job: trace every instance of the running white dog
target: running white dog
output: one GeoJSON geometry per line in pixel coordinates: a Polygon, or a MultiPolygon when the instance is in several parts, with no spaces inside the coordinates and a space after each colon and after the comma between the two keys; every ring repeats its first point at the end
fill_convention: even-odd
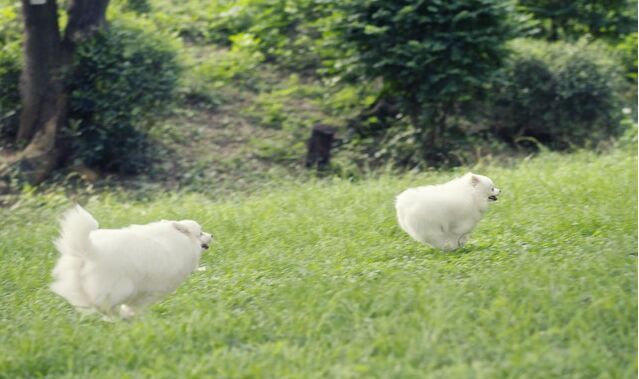
{"type": "Polygon", "coordinates": [[[467,241],[470,233],[481,219],[488,208],[489,202],[496,201],[498,196],[501,192],[488,177],[468,173],[465,175],[443,184],[410,188],[398,195],[396,199],[396,206],[397,216],[400,227],[414,239],[442,250],[453,250],[463,246],[467,241]]]}
{"type": "Polygon", "coordinates": [[[194,221],[163,221],[142,225],[133,225],[120,229],[98,229],[98,222],[79,205],[65,213],[61,221],[61,235],[54,243],[61,255],[53,271],[54,282],[51,289],[81,311],[98,311],[110,319],[118,317],[127,318],[132,317],[146,306],[173,291],[196,269],[203,249],[207,249],[212,239],[210,234],[202,232],[201,226],[194,221]]]}

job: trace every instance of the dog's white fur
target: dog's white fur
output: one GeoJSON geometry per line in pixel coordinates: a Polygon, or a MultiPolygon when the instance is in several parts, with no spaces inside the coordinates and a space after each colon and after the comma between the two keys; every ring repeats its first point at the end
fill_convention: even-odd
{"type": "Polygon", "coordinates": [[[133,225],[120,229],[99,229],[97,221],[79,205],[64,214],[61,221],[61,235],[54,243],[61,255],[53,271],[54,280],[51,289],[81,311],[98,311],[110,319],[120,316],[124,318],[132,317],[146,306],[173,291],[196,269],[203,249],[207,248],[212,239],[210,234],[202,232],[201,226],[194,221],[163,221],[142,225],[133,225]]]}
{"type": "Polygon", "coordinates": [[[485,176],[468,173],[467,174],[443,184],[418,187],[408,189],[397,196],[395,206],[400,227],[414,239],[442,250],[453,250],[463,246],[467,241],[470,233],[481,219],[488,208],[489,202],[496,200],[501,191],[495,187],[491,179],[485,176]]]}

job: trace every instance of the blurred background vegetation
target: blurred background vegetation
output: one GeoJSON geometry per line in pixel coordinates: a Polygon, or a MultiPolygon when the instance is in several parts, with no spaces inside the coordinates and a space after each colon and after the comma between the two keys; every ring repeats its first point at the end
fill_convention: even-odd
{"type": "MultiPolygon", "coordinates": [[[[302,163],[312,125],[322,124],[334,127],[338,133],[329,174],[355,178],[384,167],[403,170],[449,167],[531,154],[541,149],[571,151],[578,148],[607,149],[620,139],[636,140],[637,90],[637,1],[599,0],[562,2],[541,0],[458,0],[454,1],[382,0],[110,0],[107,16],[108,26],[80,44],[64,80],[71,92],[67,123],[62,131],[71,146],[63,165],[50,180],[66,182],[79,179],[102,182],[159,183],[163,186],[208,189],[214,186],[239,188],[256,179],[303,175],[302,163]]],[[[19,1],[0,0],[0,138],[4,157],[21,148],[15,139],[20,113],[19,79],[22,66],[23,23],[19,1]]],[[[60,25],[66,21],[65,1],[58,2],[60,25]]]]}

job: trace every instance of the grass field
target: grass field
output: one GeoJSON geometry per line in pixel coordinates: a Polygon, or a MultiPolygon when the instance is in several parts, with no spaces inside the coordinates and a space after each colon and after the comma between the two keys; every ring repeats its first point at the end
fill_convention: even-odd
{"type": "Polygon", "coordinates": [[[62,195],[27,195],[11,209],[0,209],[0,377],[131,378],[369,378],[637,378],[637,160],[635,151],[619,151],[605,155],[582,153],[565,156],[549,154],[508,167],[486,167],[476,172],[491,176],[504,193],[475,231],[467,247],[452,253],[442,253],[413,242],[396,227],[392,197],[408,186],[444,181],[456,174],[450,172],[375,178],[354,182],[335,180],[286,184],[254,194],[215,199],[196,194],[158,196],[144,201],[125,201],[121,195],[92,196],[86,206],[106,228],[163,218],[197,218],[218,239],[203,258],[204,271],[198,271],[173,294],[133,322],[106,323],[93,316],[81,316],[47,289],[56,254],[51,242],[56,235],[56,218],[72,202],[62,195]]]}

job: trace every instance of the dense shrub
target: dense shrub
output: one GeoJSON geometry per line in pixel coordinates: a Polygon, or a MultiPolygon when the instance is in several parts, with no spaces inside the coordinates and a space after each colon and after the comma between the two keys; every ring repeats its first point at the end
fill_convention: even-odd
{"type": "Polygon", "coordinates": [[[164,114],[175,93],[179,74],[175,42],[171,37],[154,29],[151,24],[138,20],[134,22],[122,16],[104,30],[98,32],[95,36],[81,44],[77,50],[70,85],[72,91],[69,114],[71,139],[75,158],[91,166],[123,172],[135,172],[144,166],[143,158],[147,150],[146,130],[149,125],[164,114]]]}
{"type": "Polygon", "coordinates": [[[11,43],[0,46],[0,139],[4,141],[13,140],[17,131],[19,117],[20,101],[20,97],[18,85],[18,80],[21,69],[20,59],[21,55],[21,51],[19,43],[11,43]]]}
{"type": "MultiPolygon", "coordinates": [[[[502,141],[493,137],[490,130],[483,128],[481,124],[463,114],[458,114],[450,117],[447,127],[440,137],[444,144],[436,146],[425,146],[422,133],[419,129],[414,127],[406,117],[396,118],[392,120],[382,120],[386,127],[374,134],[351,136],[343,147],[347,150],[356,152],[361,160],[371,167],[382,166],[389,164],[393,166],[412,169],[425,169],[431,167],[454,167],[462,165],[473,165],[480,159],[509,153],[513,149],[502,141]]],[[[379,126],[380,120],[374,119],[367,122],[379,126]]]]}
{"type": "Polygon", "coordinates": [[[541,41],[517,40],[512,45],[514,53],[505,70],[503,81],[497,85],[491,97],[492,111],[490,115],[494,131],[505,140],[512,142],[530,137],[553,148],[565,148],[571,145],[582,146],[590,142],[595,142],[620,134],[621,98],[623,81],[616,56],[603,44],[582,42],[571,44],[558,42],[549,44],[541,41]]]}
{"type": "MultiPolygon", "coordinates": [[[[67,78],[71,93],[69,108],[69,125],[64,131],[69,139],[71,146],[72,158],[92,166],[113,171],[134,172],[143,167],[143,160],[150,146],[146,136],[147,129],[156,119],[164,114],[175,93],[179,72],[177,57],[177,41],[168,34],[160,32],[149,22],[119,13],[107,29],[101,31],[78,47],[71,75],[67,78]]],[[[18,86],[21,69],[22,41],[21,27],[15,6],[0,8],[0,136],[4,142],[12,141],[18,126],[20,101],[18,86]]]]}
{"type": "Polygon", "coordinates": [[[13,140],[18,126],[19,117],[20,97],[18,85],[21,68],[21,35],[20,24],[17,15],[18,11],[15,6],[8,6],[6,7],[0,7],[0,139],[4,142],[13,140]]]}
{"type": "Polygon", "coordinates": [[[335,34],[334,28],[341,15],[335,8],[336,0],[263,0],[254,2],[250,8],[252,22],[249,31],[260,38],[260,47],[265,56],[270,60],[282,66],[300,71],[305,71],[321,69],[324,65],[326,60],[333,58],[336,54],[335,46],[331,43],[335,34]]]}
{"type": "Polygon", "coordinates": [[[637,84],[638,62],[637,58],[638,54],[638,33],[636,32],[626,35],[622,41],[615,46],[615,48],[620,55],[624,67],[626,72],[626,76],[628,80],[636,85],[637,84]]]}
{"type": "Polygon", "coordinates": [[[345,45],[353,48],[356,52],[344,66],[349,68],[350,72],[364,80],[383,79],[383,92],[397,99],[400,113],[407,116],[416,133],[410,137],[419,150],[416,154],[427,160],[438,161],[443,160],[447,150],[446,141],[449,116],[458,103],[471,99],[497,71],[506,55],[505,41],[512,35],[508,15],[508,3],[495,0],[432,1],[428,2],[409,0],[373,0],[357,1],[353,0],[340,3],[340,9],[345,13],[340,26],[345,45]]]}

